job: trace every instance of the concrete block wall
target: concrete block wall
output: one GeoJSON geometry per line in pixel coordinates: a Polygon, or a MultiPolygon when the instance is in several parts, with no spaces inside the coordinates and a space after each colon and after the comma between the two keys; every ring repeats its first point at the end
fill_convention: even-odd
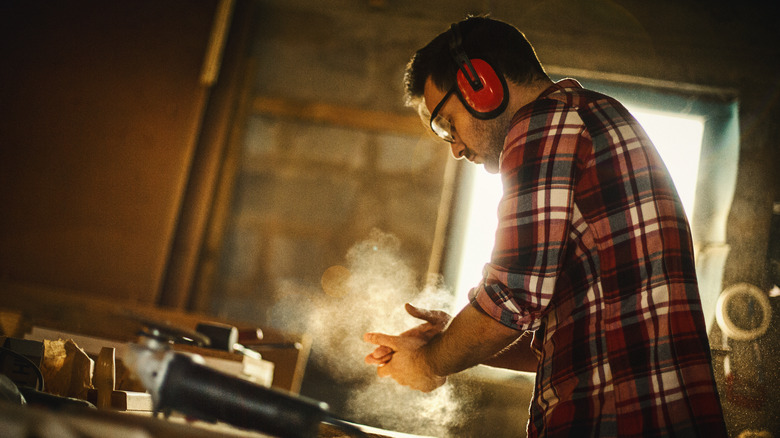
{"type": "MultiPolygon", "coordinates": [[[[217,313],[263,324],[278,281],[291,278],[316,287],[325,268],[342,262],[348,249],[375,228],[398,236],[413,268],[424,278],[430,255],[448,150],[427,134],[421,122],[418,136],[399,132],[389,123],[386,131],[368,131],[316,122],[251,113],[236,123],[243,132],[241,161],[218,282],[212,310],[217,313]]],[[[402,102],[402,77],[405,64],[418,41],[409,41],[410,32],[390,32],[394,24],[365,2],[287,2],[257,1],[255,27],[249,55],[257,67],[251,74],[250,95],[280,97],[293,101],[320,102],[369,110],[413,114],[402,102]]]]}
{"type": "Polygon", "coordinates": [[[447,150],[424,135],[417,136],[363,132],[338,127],[253,116],[248,119],[240,170],[237,178],[231,219],[226,238],[222,267],[217,288],[221,292],[215,304],[216,312],[243,320],[264,323],[267,311],[272,307],[279,282],[290,279],[317,287],[324,271],[330,266],[343,263],[349,247],[367,237],[374,228],[399,236],[409,261],[423,280],[431,250],[447,150]]]}

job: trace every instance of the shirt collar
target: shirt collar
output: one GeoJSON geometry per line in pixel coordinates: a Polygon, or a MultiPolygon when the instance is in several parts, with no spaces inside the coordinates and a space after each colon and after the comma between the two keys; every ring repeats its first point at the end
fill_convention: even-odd
{"type": "Polygon", "coordinates": [[[577,80],[570,78],[565,78],[555,83],[549,87],[538,96],[536,100],[546,97],[554,92],[559,91],[565,89],[582,88],[582,86],[577,80]]]}
{"type": "Polygon", "coordinates": [[[558,81],[551,85],[541,93],[537,97],[534,101],[530,102],[521,108],[513,115],[513,119],[519,116],[517,115],[528,107],[532,105],[537,101],[545,98],[556,92],[566,89],[580,89],[583,87],[576,79],[567,78],[558,81]]]}

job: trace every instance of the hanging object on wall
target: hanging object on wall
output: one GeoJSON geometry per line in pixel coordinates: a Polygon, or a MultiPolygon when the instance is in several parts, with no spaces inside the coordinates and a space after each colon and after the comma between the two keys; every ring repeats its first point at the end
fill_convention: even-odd
{"type": "Polygon", "coordinates": [[[737,341],[742,345],[741,354],[732,358],[733,352],[725,356],[723,362],[726,398],[729,402],[744,408],[757,410],[762,408],[767,400],[763,372],[761,367],[762,355],[759,345],[755,340],[764,335],[769,327],[772,311],[768,295],[757,287],[747,283],[738,283],[723,290],[716,304],[716,320],[725,338],[737,341]],[[734,359],[739,359],[740,366],[731,363],[734,359]]]}
{"type": "Polygon", "coordinates": [[[750,341],[758,338],[766,332],[771,321],[772,311],[770,303],[766,294],[756,286],[746,283],[739,283],[727,288],[721,293],[716,306],[716,320],[724,335],[732,339],[742,341],[750,341]]]}

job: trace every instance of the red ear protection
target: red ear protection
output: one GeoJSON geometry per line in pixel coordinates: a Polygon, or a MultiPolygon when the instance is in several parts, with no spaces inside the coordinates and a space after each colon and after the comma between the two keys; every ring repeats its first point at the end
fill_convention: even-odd
{"type": "Polygon", "coordinates": [[[461,45],[462,38],[457,22],[451,28],[450,52],[458,68],[456,77],[460,99],[468,111],[475,117],[481,119],[491,119],[496,117],[504,111],[508,103],[507,97],[508,91],[504,77],[495,71],[493,67],[486,61],[482,59],[469,59],[461,45]]]}
{"type": "Polygon", "coordinates": [[[466,78],[463,69],[457,71],[457,82],[459,90],[468,107],[481,114],[488,114],[493,112],[504,106],[505,96],[503,81],[496,73],[494,69],[485,61],[481,59],[471,59],[470,61],[477,78],[481,85],[478,90],[472,87],[472,81],[466,78]]]}

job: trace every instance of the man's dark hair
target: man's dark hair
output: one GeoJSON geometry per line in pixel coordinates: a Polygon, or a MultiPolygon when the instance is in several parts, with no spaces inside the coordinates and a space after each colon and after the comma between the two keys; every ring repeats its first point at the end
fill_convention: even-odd
{"type": "MultiPolygon", "coordinates": [[[[500,74],[504,75],[515,84],[525,84],[547,76],[536,55],[535,51],[522,32],[510,24],[481,16],[470,16],[458,24],[462,39],[462,47],[468,57],[486,60],[500,74]]],[[[449,30],[440,34],[424,47],[417,51],[408,63],[405,74],[405,97],[407,105],[416,105],[423,94],[426,81],[429,76],[440,90],[447,91],[455,84],[458,67],[450,54],[450,43],[453,31],[449,30]]]]}

